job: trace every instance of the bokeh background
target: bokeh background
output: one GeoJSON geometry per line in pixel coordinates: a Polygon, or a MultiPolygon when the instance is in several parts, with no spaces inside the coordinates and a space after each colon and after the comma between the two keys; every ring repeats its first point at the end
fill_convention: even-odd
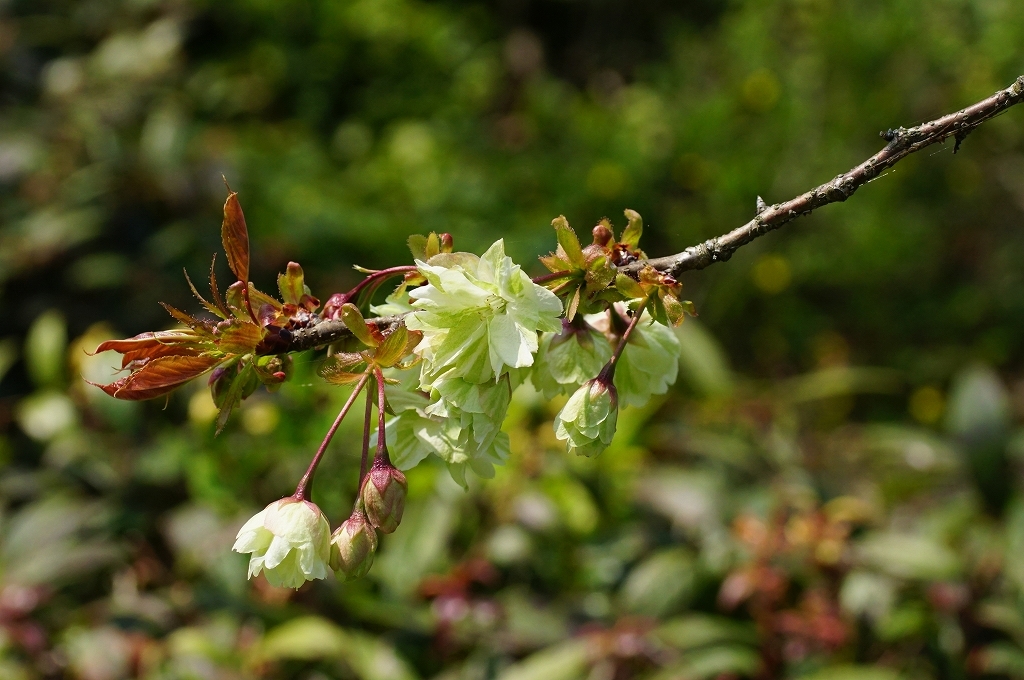
{"type": "MultiPolygon", "coordinates": [[[[1024,108],[1014,109],[971,135],[955,157],[949,144],[915,155],[850,199],[747,245],[731,260],[683,280],[701,316],[683,324],[680,381],[647,409],[623,412],[615,445],[596,460],[567,458],[549,424],[559,405],[521,392],[508,422],[515,453],[496,478],[462,492],[434,460],[411,471],[407,519],[383,544],[370,576],[352,583],[315,582],[294,593],[245,580],[245,558],[228,551],[237,528],[253,511],[291,491],[345,394],[315,380],[316,356],[298,357],[296,378],[276,394],[254,394],[218,438],[202,380],[157,403],[118,403],[82,381],[107,379],[116,358],[86,354],[102,339],[170,326],[157,300],[195,311],[181,269],[201,280],[218,245],[224,175],[239,193],[253,239],[254,281],[267,290],[289,260],[299,261],[320,299],[355,283],[354,263],[377,268],[406,262],[410,233],[451,232],[459,248],[478,251],[500,236],[528,270],[554,245],[549,220],[563,213],[580,232],[629,206],[646,217],[646,252],[666,255],[746,222],[759,195],[770,203],[787,199],[855,165],[880,147],[879,130],[926,120],[979,100],[1024,73],[1024,6],[1017,0],[73,0],[0,0],[0,678],[575,680],[787,678],[844,679],[1024,677],[1024,108]]],[[[315,497],[335,523],[348,514],[357,472],[357,431],[344,427],[321,471],[315,497]]]]}

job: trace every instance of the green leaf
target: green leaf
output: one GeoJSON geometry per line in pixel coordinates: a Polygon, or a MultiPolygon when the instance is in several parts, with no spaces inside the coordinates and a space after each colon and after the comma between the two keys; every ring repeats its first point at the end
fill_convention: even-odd
{"type": "Polygon", "coordinates": [[[341,313],[342,319],[346,326],[360,342],[370,347],[377,347],[378,341],[366,323],[362,314],[354,304],[350,303],[346,303],[342,306],[341,313]]]}
{"type": "Polygon", "coordinates": [[[827,667],[807,675],[801,675],[797,680],[900,680],[903,676],[895,670],[876,665],[872,666],[862,665],[845,664],[827,667]]]}
{"type": "Polygon", "coordinates": [[[576,315],[580,303],[581,293],[581,287],[576,287],[575,291],[568,303],[566,309],[565,316],[568,321],[572,321],[576,315]]]}
{"type": "Polygon", "coordinates": [[[889,533],[880,533],[868,537],[859,544],[857,554],[860,561],[881,571],[897,577],[926,580],[941,580],[954,578],[961,573],[961,562],[956,553],[940,543],[925,536],[889,533]]]}
{"type": "Polygon", "coordinates": [[[211,386],[214,401],[219,410],[216,431],[218,435],[224,428],[232,410],[243,400],[252,394],[259,385],[259,379],[251,362],[242,360],[227,369],[223,375],[211,386]]]}
{"type": "Polygon", "coordinates": [[[428,258],[426,253],[427,251],[427,237],[420,234],[409,235],[407,243],[414,260],[426,261],[428,258]]]}
{"type": "Polygon", "coordinates": [[[590,260],[587,266],[584,278],[586,285],[586,293],[591,294],[603,290],[609,286],[616,277],[616,269],[610,264],[607,255],[600,255],[590,260]]]}
{"type": "Polygon", "coordinates": [[[653,635],[660,641],[676,649],[683,651],[705,646],[724,643],[739,643],[751,645],[757,645],[757,633],[752,625],[735,621],[725,617],[702,614],[692,614],[668,620],[653,631],[653,635]]]}
{"type": "Polygon", "coordinates": [[[408,342],[408,331],[403,323],[387,335],[385,339],[378,347],[374,357],[378,364],[383,367],[391,367],[396,364],[405,356],[408,342]]]}
{"type": "Polygon", "coordinates": [[[627,245],[632,249],[636,249],[639,244],[643,229],[642,217],[635,211],[627,208],[624,213],[628,221],[628,225],[622,234],[620,242],[627,245]]]}
{"type": "Polygon", "coordinates": [[[441,252],[440,245],[440,240],[435,232],[431,232],[427,237],[426,244],[426,259],[428,260],[441,252]]]}
{"type": "Polygon", "coordinates": [[[29,373],[37,386],[57,386],[64,380],[66,359],[67,335],[66,323],[63,315],[58,310],[49,310],[37,317],[30,327],[25,341],[24,352],[29,373]]]}
{"type": "Polygon", "coordinates": [[[589,664],[589,645],[586,639],[573,639],[542,650],[511,666],[498,676],[498,680],[580,680],[585,677],[589,664]]]}
{"type": "Polygon", "coordinates": [[[261,660],[274,660],[289,659],[310,660],[341,657],[349,641],[345,631],[328,620],[314,616],[306,616],[289,621],[276,627],[267,633],[258,646],[256,653],[261,660]]]}
{"type": "Polygon", "coordinates": [[[296,305],[300,304],[303,296],[306,292],[306,288],[304,282],[304,274],[300,264],[293,262],[289,262],[286,271],[278,276],[278,284],[282,299],[286,303],[296,305]]]}
{"type": "Polygon", "coordinates": [[[646,292],[637,281],[625,274],[620,273],[615,276],[615,286],[618,291],[628,299],[638,299],[646,296],[646,292]]]}
{"type": "Polygon", "coordinates": [[[631,571],[623,585],[621,595],[624,606],[630,611],[650,616],[663,616],[685,603],[692,595],[694,587],[693,558],[687,550],[673,548],[654,553],[631,571]]]}
{"type": "Polygon", "coordinates": [[[583,268],[585,264],[581,246],[577,236],[564,216],[560,216],[552,221],[552,225],[555,229],[556,233],[556,237],[559,245],[565,253],[566,258],[573,268],[583,268]]]}

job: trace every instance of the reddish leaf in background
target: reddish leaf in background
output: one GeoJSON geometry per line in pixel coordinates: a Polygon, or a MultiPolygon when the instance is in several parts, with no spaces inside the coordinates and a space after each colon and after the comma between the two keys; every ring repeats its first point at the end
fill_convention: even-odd
{"type": "Polygon", "coordinates": [[[96,385],[108,394],[119,399],[132,401],[149,399],[164,395],[184,383],[206,372],[224,360],[224,356],[163,356],[151,360],[132,374],[107,385],[96,385]]]}
{"type": "Polygon", "coordinates": [[[224,217],[222,225],[222,242],[228,259],[229,267],[239,280],[248,283],[249,265],[249,240],[244,216],[237,198],[237,192],[230,192],[224,206],[224,217]]]}

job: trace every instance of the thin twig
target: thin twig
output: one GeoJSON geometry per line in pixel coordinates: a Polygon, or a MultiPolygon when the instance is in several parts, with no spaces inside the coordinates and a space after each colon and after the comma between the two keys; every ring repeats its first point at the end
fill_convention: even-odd
{"type": "Polygon", "coordinates": [[[739,247],[768,232],[779,228],[796,218],[828,204],[845,201],[859,188],[907,156],[926,147],[953,137],[957,140],[954,152],[966,136],[983,123],[1024,100],[1024,74],[1010,86],[981,101],[959,111],[911,128],[901,128],[881,133],[889,142],[881,151],[851,170],[816,188],[784,203],[768,206],[748,223],[721,236],[715,237],[675,255],[639,261],[620,269],[634,275],[646,265],[676,277],[686,271],[702,269],[716,262],[728,260],[739,247]]]}

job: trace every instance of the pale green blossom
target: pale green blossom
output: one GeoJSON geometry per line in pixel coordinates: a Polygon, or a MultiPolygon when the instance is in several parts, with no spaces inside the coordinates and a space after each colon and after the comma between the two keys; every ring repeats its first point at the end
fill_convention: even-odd
{"type": "Polygon", "coordinates": [[[233,550],[240,553],[251,553],[247,576],[251,579],[262,571],[270,585],[297,588],[307,580],[326,578],[329,567],[331,530],[327,519],[315,504],[289,497],[273,502],[243,525],[237,535],[233,550]]]}
{"type": "Polygon", "coordinates": [[[556,417],[554,426],[557,439],[567,442],[568,452],[591,457],[601,453],[611,442],[614,436],[617,418],[617,402],[615,388],[599,379],[593,379],[578,388],[569,399],[556,417]]]}
{"type": "Polygon", "coordinates": [[[578,329],[565,324],[565,328],[559,333],[542,333],[535,363],[531,371],[530,377],[535,387],[549,399],[560,393],[570,393],[586,381],[597,376],[601,369],[611,356],[612,348],[605,336],[589,327],[578,329]]]}
{"type": "MultiPolygon", "coordinates": [[[[624,350],[616,364],[614,382],[620,402],[625,406],[641,407],[648,403],[652,396],[664,394],[677,379],[680,344],[676,334],[668,327],[652,319],[645,311],[632,332],[624,350]]],[[[609,324],[607,314],[589,315],[586,321],[599,330],[607,332],[609,324]]]]}
{"type": "Polygon", "coordinates": [[[425,360],[421,372],[421,386],[428,390],[439,377],[458,378],[478,384],[494,380],[510,368],[531,366],[538,346],[538,331],[554,332],[560,329],[561,302],[552,292],[536,284],[505,254],[503,240],[498,240],[480,257],[465,253],[442,254],[431,258],[430,264],[417,260],[417,267],[429,283],[409,291],[414,311],[406,316],[408,329],[422,331],[424,338],[414,351],[425,360]]]}
{"type": "Polygon", "coordinates": [[[389,394],[389,402],[397,415],[389,420],[386,426],[386,434],[392,463],[400,470],[411,469],[432,453],[445,461],[453,478],[462,486],[467,486],[466,475],[468,471],[485,478],[493,477],[495,465],[502,465],[509,455],[508,437],[500,429],[509,405],[511,394],[520,377],[520,371],[507,372],[497,383],[476,385],[459,378],[446,378],[437,382],[429,396],[415,389],[410,380],[411,371],[393,371],[388,374],[400,381],[400,387],[389,394]]]}

